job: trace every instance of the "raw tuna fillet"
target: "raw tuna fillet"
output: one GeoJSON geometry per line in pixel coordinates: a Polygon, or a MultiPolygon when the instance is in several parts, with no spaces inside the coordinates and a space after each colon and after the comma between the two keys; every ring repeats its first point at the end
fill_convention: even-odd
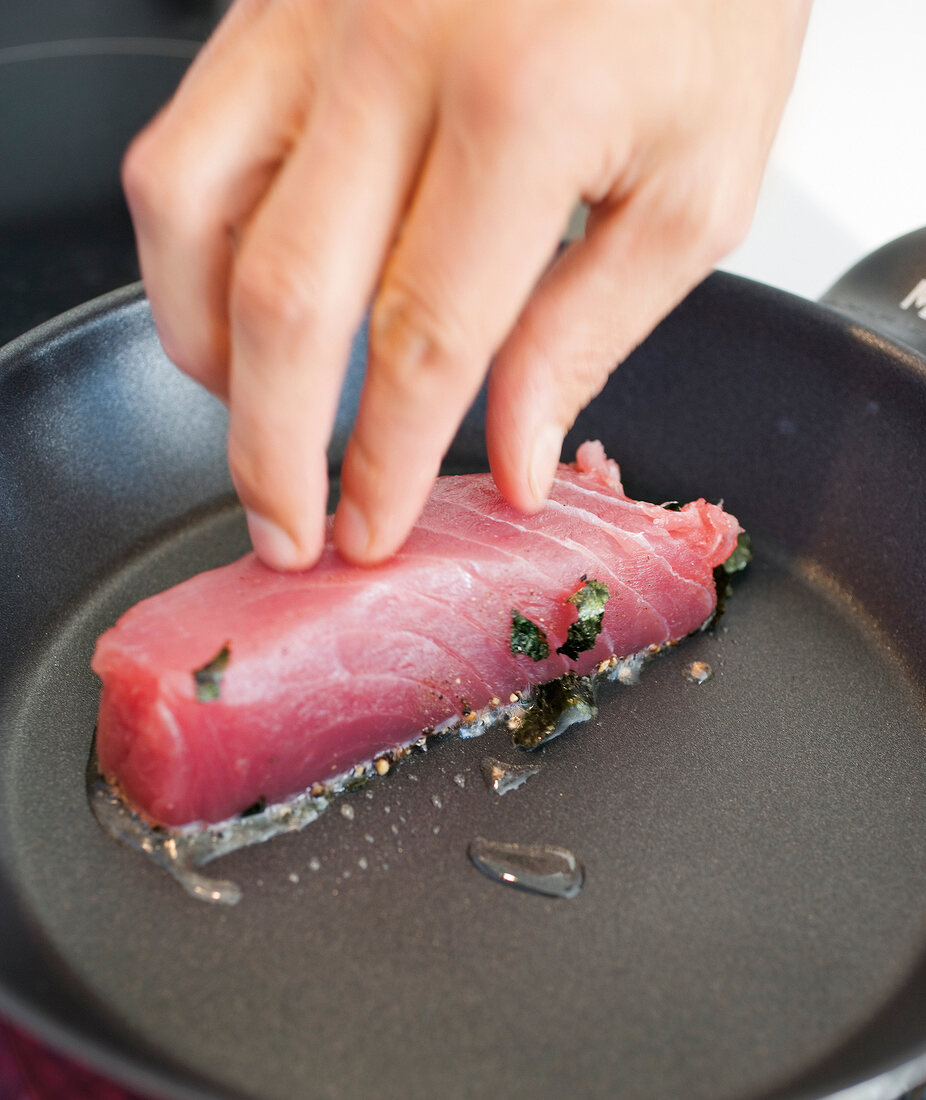
{"type": "Polygon", "coordinates": [[[103,681],[97,736],[100,769],[144,816],[163,824],[222,821],[261,800],[276,801],[416,740],[424,730],[570,671],[583,675],[611,655],[624,656],[677,640],[700,627],[716,608],[712,569],[729,558],[741,530],[735,518],[701,499],[676,511],[626,498],[615,462],[606,459],[601,443],[585,443],[574,465],[560,465],[547,507],[534,516],[524,516],[505,503],[488,474],[441,478],[402,552],[385,565],[364,569],[344,564],[330,543],[317,567],[300,574],[279,574],[262,565],[252,553],[225,567],[201,574],[130,609],[98,642],[92,666],[103,681]],[[578,614],[570,598],[589,578],[606,585],[609,593],[595,646],[573,657],[558,652],[578,614]],[[547,635],[550,655],[538,660],[511,650],[513,610],[540,627],[547,635]]]}

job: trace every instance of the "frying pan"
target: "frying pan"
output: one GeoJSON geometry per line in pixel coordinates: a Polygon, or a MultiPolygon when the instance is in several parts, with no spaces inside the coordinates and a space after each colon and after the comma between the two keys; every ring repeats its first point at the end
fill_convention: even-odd
{"type": "MultiPolygon", "coordinates": [[[[502,798],[483,785],[478,766],[485,754],[519,762],[503,730],[470,740],[448,738],[336,805],[309,829],[225,857],[215,869],[244,890],[235,908],[204,905],[96,826],[83,787],[99,691],[88,665],[96,636],[135,600],[245,551],[248,540],[225,470],[223,408],[173,369],[160,350],[142,289],[133,286],[87,303],[6,346],[0,365],[0,1009],[67,1051],[144,1092],[177,1098],[560,1096],[754,1098],[892,1098],[926,1076],[926,501],[926,362],[919,308],[897,306],[926,270],[926,234],[920,232],[877,254],[835,286],[827,308],[727,275],[713,274],[650,336],[579,419],[564,448],[598,437],[622,465],[629,492],[651,499],[721,498],[751,533],[756,553],[717,627],[651,662],[637,686],[605,690],[599,717],[539,750],[540,775],[502,798]],[[586,867],[585,888],[572,900],[544,898],[489,881],[467,861],[467,844],[478,834],[498,841],[554,843],[571,849],[586,867]],[[697,687],[683,673],[691,660],[707,660],[715,675],[697,687]]],[[[447,472],[486,468],[480,395],[446,458],[447,472]]],[[[362,379],[365,335],[358,334],[330,451],[335,478],[362,379]]]]}

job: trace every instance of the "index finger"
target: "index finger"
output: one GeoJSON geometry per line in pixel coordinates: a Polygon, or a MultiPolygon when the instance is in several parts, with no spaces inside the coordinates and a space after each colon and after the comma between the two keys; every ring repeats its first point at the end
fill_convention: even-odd
{"type": "Polygon", "coordinates": [[[232,280],[229,460],[236,489],[246,508],[254,548],[264,561],[279,569],[305,569],[315,562],[323,546],[327,483],[326,451],[353,333],[360,322],[397,223],[421,145],[424,122],[419,111],[399,111],[382,95],[374,104],[344,100],[335,92],[318,104],[307,129],[250,224],[240,250],[232,280]]]}
{"type": "Polygon", "coordinates": [[[454,118],[440,120],[407,221],[386,271],[371,320],[369,364],[355,427],[345,452],[334,532],[339,551],[350,560],[365,565],[387,558],[400,547],[419,514],[452,438],[480,386],[491,358],[510,329],[558,241],[576,193],[567,176],[550,172],[542,161],[544,144],[513,132],[475,133],[454,118]]]}

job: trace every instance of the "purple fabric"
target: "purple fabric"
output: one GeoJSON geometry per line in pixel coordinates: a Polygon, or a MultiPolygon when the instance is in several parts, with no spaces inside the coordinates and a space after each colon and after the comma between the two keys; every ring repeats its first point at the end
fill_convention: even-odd
{"type": "MultiPolygon", "coordinates": [[[[0,1021],[0,1100],[145,1100],[145,1098],[107,1081],[90,1071],[54,1053],[26,1034],[0,1021]]],[[[926,1084],[906,1094],[897,1100],[926,1100],[926,1084]]]]}
{"type": "Polygon", "coordinates": [[[18,1029],[0,1021],[0,1100],[145,1100],[141,1097],[105,1080],[89,1070],[55,1053],[18,1029]]]}

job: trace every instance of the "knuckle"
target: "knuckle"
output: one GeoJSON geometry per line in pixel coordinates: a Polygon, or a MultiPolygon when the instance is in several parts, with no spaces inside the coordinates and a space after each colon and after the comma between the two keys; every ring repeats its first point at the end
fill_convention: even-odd
{"type": "Polygon", "coordinates": [[[248,331],[259,333],[268,326],[286,332],[312,328],[323,319],[324,312],[315,280],[308,264],[294,254],[290,247],[264,244],[244,250],[233,270],[229,301],[230,313],[234,324],[248,331]]]}
{"type": "Polygon", "coordinates": [[[121,173],[122,185],[129,203],[133,210],[148,208],[151,204],[153,186],[156,175],[155,167],[157,160],[152,149],[151,129],[142,132],[132,140],[122,160],[121,173]]]}
{"type": "Polygon", "coordinates": [[[741,216],[735,205],[722,201],[718,195],[715,195],[701,204],[697,211],[697,225],[692,225],[691,230],[697,257],[706,268],[712,266],[723,258],[739,244],[749,224],[748,219],[741,216]]]}
{"type": "Polygon", "coordinates": [[[196,188],[192,183],[192,174],[177,163],[172,145],[162,137],[157,120],[133,140],[123,159],[121,171],[122,185],[131,211],[136,219],[140,218],[145,222],[155,222],[169,230],[172,235],[187,238],[198,237],[203,220],[201,206],[196,188]]]}
{"type": "Polygon", "coordinates": [[[538,115],[538,89],[544,87],[537,60],[528,52],[506,61],[505,65],[496,65],[491,57],[483,56],[470,60],[461,76],[458,94],[459,107],[464,121],[478,132],[509,134],[535,128],[538,115]]]}
{"type": "Polygon", "coordinates": [[[664,224],[669,239],[676,247],[689,253],[697,265],[705,270],[713,266],[741,243],[750,226],[753,207],[752,197],[747,190],[731,184],[726,185],[713,174],[663,206],[664,224]]]}
{"type": "Polygon", "coordinates": [[[408,287],[394,284],[382,291],[371,314],[369,339],[371,360],[385,370],[385,377],[396,387],[402,389],[414,387],[422,375],[444,377],[454,375],[466,358],[462,335],[445,311],[433,304],[422,294],[408,287]]]}
{"type": "Polygon", "coordinates": [[[713,218],[708,225],[708,246],[713,254],[710,262],[715,263],[730,253],[743,242],[751,226],[754,203],[751,196],[742,192],[734,196],[721,208],[716,204],[713,218]]]}

